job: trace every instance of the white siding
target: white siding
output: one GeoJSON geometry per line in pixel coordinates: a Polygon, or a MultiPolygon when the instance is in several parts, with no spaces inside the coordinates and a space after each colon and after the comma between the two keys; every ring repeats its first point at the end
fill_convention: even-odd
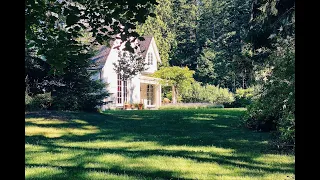
{"type": "Polygon", "coordinates": [[[107,98],[107,102],[112,102],[112,104],[106,105],[106,108],[115,108],[112,106],[114,106],[116,102],[117,92],[117,75],[113,68],[113,62],[115,62],[116,61],[118,57],[118,53],[117,49],[112,49],[109,54],[108,58],[104,67],[103,68],[103,73],[102,77],[107,84],[107,89],[110,94],[111,95],[107,98]]]}
{"type": "Polygon", "coordinates": [[[150,73],[154,73],[157,69],[157,62],[155,53],[153,48],[151,44],[153,43],[151,42],[148,50],[147,51],[145,59],[145,63],[147,64],[146,66],[148,69],[143,72],[150,73]],[[153,62],[152,65],[148,65],[148,53],[151,53],[152,55],[153,62]]]}

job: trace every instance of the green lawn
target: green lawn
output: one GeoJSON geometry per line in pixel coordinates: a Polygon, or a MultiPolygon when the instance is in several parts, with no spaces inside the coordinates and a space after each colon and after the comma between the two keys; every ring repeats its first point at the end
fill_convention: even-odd
{"type": "Polygon", "coordinates": [[[294,155],[282,155],[270,150],[267,143],[270,138],[267,133],[255,132],[238,127],[239,117],[245,109],[198,109],[196,110],[117,111],[109,111],[104,114],[74,113],[32,113],[26,114],[25,125],[25,175],[26,179],[130,179],[214,179],[229,180],[256,179],[277,180],[294,179],[295,170],[294,169],[295,159],[294,155]]]}

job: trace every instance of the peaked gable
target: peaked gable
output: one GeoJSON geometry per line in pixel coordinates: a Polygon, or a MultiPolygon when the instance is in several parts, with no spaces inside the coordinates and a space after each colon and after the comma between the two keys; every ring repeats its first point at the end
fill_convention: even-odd
{"type": "MultiPolygon", "coordinates": [[[[114,41],[111,41],[110,43],[110,47],[105,46],[103,45],[98,47],[99,50],[97,54],[93,57],[91,59],[93,62],[93,64],[91,68],[89,69],[99,69],[103,68],[105,64],[112,49],[117,49],[113,46],[115,45],[114,41]]],[[[143,59],[144,58],[145,60],[147,52],[150,46],[153,46],[153,48],[156,52],[155,51],[157,61],[161,63],[161,62],[156,44],[154,38],[151,36],[143,36],[144,40],[143,41],[137,40],[138,44],[143,59]]]]}

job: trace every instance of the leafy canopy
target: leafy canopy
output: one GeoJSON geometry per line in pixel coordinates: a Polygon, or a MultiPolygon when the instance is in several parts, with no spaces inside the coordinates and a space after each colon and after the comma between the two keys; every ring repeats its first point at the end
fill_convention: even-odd
{"type": "Polygon", "coordinates": [[[149,8],[156,4],[156,0],[81,0],[76,1],[58,0],[25,0],[25,38],[28,42],[27,47],[35,49],[36,55],[44,58],[51,66],[55,73],[63,73],[63,69],[68,65],[67,59],[71,56],[76,56],[79,51],[79,46],[84,47],[83,51],[88,51],[88,47],[76,41],[83,34],[80,32],[87,31],[93,38],[93,43],[105,44],[111,40],[115,39],[117,34],[125,44],[128,51],[134,51],[130,44],[129,37],[139,37],[139,34],[135,32],[136,23],[143,23],[149,15],[154,17],[149,8]],[[72,51],[65,52],[66,48],[72,51]]]}
{"type": "Polygon", "coordinates": [[[187,67],[182,68],[177,66],[172,66],[174,67],[163,67],[161,68],[153,74],[153,77],[155,77],[163,79],[161,83],[165,85],[175,86],[176,87],[181,88],[193,82],[194,81],[193,77],[194,71],[191,70],[187,67]]]}
{"type": "Polygon", "coordinates": [[[127,80],[131,78],[136,75],[142,71],[146,70],[146,64],[140,53],[135,54],[133,53],[129,53],[125,51],[119,51],[118,54],[119,59],[118,60],[116,63],[113,63],[115,72],[120,75],[123,80],[127,80]]]}

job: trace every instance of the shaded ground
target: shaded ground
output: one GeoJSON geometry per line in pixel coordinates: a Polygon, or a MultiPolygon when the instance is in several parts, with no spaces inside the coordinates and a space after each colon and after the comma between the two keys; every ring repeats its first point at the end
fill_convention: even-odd
{"type": "Polygon", "coordinates": [[[294,179],[294,156],[275,154],[268,147],[269,134],[256,132],[237,127],[241,114],[245,111],[241,109],[198,109],[196,110],[169,110],[147,111],[108,111],[104,114],[47,112],[35,113],[26,113],[26,155],[25,159],[26,167],[26,179],[166,179],[294,179]]]}

